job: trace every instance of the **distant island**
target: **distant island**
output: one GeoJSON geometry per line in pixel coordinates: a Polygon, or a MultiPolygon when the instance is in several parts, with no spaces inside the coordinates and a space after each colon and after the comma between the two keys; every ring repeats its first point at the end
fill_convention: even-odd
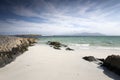
{"type": "Polygon", "coordinates": [[[84,32],[82,33],[77,33],[69,35],[52,35],[55,36],[107,36],[105,34],[99,33],[92,33],[84,32]]]}
{"type": "Polygon", "coordinates": [[[73,35],[80,36],[106,36],[104,34],[98,33],[92,33],[85,32],[76,34],[73,35]]]}

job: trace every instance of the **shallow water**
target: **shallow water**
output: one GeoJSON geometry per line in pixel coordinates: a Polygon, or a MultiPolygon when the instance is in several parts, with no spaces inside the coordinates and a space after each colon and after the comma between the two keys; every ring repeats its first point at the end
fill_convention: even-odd
{"type": "Polygon", "coordinates": [[[120,36],[86,36],[74,37],[76,36],[70,37],[72,36],[68,37],[52,36],[53,37],[48,36],[50,37],[46,36],[48,37],[41,37],[39,38],[39,42],[40,44],[44,44],[48,42],[46,41],[58,41],[62,43],[66,44],[70,46],[74,46],[84,49],[93,48],[102,49],[100,48],[105,49],[120,49],[120,36]]]}

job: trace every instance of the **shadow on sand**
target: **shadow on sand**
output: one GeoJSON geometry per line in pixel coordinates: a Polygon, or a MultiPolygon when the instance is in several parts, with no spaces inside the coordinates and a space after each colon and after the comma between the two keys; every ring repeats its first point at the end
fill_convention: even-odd
{"type": "Polygon", "coordinates": [[[106,68],[102,66],[99,66],[98,68],[103,70],[103,73],[109,77],[114,80],[120,80],[120,76],[111,71],[106,68]]]}

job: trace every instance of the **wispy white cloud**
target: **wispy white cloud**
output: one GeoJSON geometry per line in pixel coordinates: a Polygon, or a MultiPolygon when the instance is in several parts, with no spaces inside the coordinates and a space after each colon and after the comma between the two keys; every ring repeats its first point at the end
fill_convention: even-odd
{"type": "Polygon", "coordinates": [[[44,0],[41,0],[41,1],[36,3],[35,1],[34,4],[29,7],[25,7],[25,6],[18,6],[13,8],[13,11],[16,15],[19,15],[19,16],[25,16],[26,17],[36,17],[36,18],[45,19],[46,21],[42,23],[41,22],[39,23],[37,22],[37,23],[26,21],[25,20],[7,20],[7,23],[6,22],[0,22],[1,26],[6,26],[1,28],[1,31],[10,31],[10,32],[13,31],[13,32],[34,32],[34,33],[40,33],[45,35],[63,35],[63,34],[75,34],[75,33],[81,33],[81,32],[99,32],[99,33],[108,34],[108,35],[120,35],[119,29],[120,30],[120,27],[119,27],[120,23],[119,23],[120,19],[117,20],[115,20],[115,15],[118,15],[118,13],[116,13],[116,11],[119,12],[118,10],[119,10],[120,4],[119,3],[116,3],[116,5],[111,5],[111,6],[108,6],[109,4],[113,2],[105,2],[106,3],[100,4],[97,2],[86,1],[86,2],[84,2],[84,4],[81,3],[81,4],[77,4],[75,6],[72,6],[72,3],[71,6],[70,5],[63,5],[61,4],[61,5],[57,6],[52,3],[49,2],[46,2],[44,0]],[[108,7],[103,8],[103,6],[108,6],[108,7]],[[34,8],[30,8],[34,6],[34,8]],[[42,8],[44,8],[43,10],[42,8]],[[38,4],[41,4],[41,5],[38,4]],[[41,6],[42,5],[42,7],[41,6]]]}

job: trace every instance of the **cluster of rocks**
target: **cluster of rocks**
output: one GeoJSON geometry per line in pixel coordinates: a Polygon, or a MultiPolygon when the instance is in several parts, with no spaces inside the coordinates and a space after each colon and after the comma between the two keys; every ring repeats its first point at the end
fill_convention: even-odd
{"type": "Polygon", "coordinates": [[[32,44],[36,43],[36,39],[32,38],[22,38],[10,36],[0,36],[0,67],[2,67],[14,60],[16,57],[26,51],[27,51],[28,47],[34,45],[32,44]]]}
{"type": "Polygon", "coordinates": [[[67,51],[68,50],[71,51],[75,50],[68,47],[68,46],[59,42],[53,41],[49,41],[46,43],[55,49],[61,50],[61,47],[65,47],[67,51]]]}
{"type": "Polygon", "coordinates": [[[82,58],[90,62],[94,62],[92,61],[96,62],[100,62],[98,63],[102,65],[101,66],[105,67],[111,71],[115,72],[116,74],[120,75],[120,56],[118,55],[111,55],[109,56],[105,59],[100,59],[96,58],[93,56],[86,56],[82,58]]]}

